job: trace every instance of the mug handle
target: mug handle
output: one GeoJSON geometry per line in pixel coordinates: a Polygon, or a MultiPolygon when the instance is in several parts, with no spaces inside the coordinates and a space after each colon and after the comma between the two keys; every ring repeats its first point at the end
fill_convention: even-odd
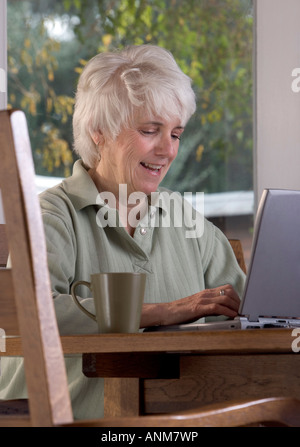
{"type": "Polygon", "coordinates": [[[71,287],[71,293],[74,300],[78,307],[88,316],[94,320],[97,321],[96,316],[90,312],[85,308],[81,304],[78,299],[75,293],[75,290],[77,286],[81,284],[87,286],[91,291],[91,283],[90,283],[86,281],[77,281],[73,283],[71,287]]]}

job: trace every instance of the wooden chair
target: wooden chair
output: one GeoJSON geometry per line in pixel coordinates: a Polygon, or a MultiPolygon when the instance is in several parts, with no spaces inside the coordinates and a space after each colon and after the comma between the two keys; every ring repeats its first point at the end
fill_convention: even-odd
{"type": "Polygon", "coordinates": [[[67,390],[67,383],[63,357],[50,290],[50,283],[47,265],[46,248],[42,221],[35,187],[33,162],[25,115],[20,111],[0,111],[0,142],[1,152],[0,175],[0,186],[6,223],[6,234],[13,269],[0,269],[0,310],[0,327],[5,330],[6,335],[21,335],[27,387],[29,396],[30,422],[34,425],[49,425],[72,421],[70,400],[67,390]]]}
{"type": "Polygon", "coordinates": [[[233,250],[239,265],[244,272],[245,273],[247,273],[243,250],[241,242],[239,239],[229,239],[229,241],[233,250]]]}
{"type": "Polygon", "coordinates": [[[33,164],[25,116],[22,111],[0,111],[0,143],[2,159],[0,165],[0,187],[3,192],[3,200],[6,222],[6,229],[12,269],[0,269],[0,327],[4,329],[7,335],[21,336],[29,405],[29,414],[0,415],[0,426],[96,426],[100,427],[121,426],[161,426],[165,427],[212,426],[237,426],[269,421],[275,421],[281,424],[300,426],[300,401],[288,398],[273,398],[258,401],[219,405],[189,412],[160,416],[148,416],[117,418],[105,418],[95,421],[74,422],[73,418],[61,341],[57,326],[50,285],[47,263],[46,246],[39,204],[35,189],[33,164]]]}
{"type": "Polygon", "coordinates": [[[8,249],[7,240],[5,232],[5,224],[0,224],[0,268],[6,266],[8,257],[8,249]]]}

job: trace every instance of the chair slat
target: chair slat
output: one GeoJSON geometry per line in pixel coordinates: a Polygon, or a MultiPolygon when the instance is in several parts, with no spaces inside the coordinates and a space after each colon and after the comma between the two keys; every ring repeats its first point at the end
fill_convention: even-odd
{"type": "Polygon", "coordinates": [[[19,329],[17,317],[17,312],[15,303],[14,298],[14,291],[12,279],[12,273],[10,269],[0,269],[0,310],[1,308],[0,317],[0,327],[4,330],[6,335],[19,335],[19,329]]]}

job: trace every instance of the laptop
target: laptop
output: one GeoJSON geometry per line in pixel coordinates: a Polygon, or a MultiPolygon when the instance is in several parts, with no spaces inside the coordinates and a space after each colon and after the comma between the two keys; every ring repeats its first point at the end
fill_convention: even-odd
{"type": "Polygon", "coordinates": [[[146,332],[161,331],[175,331],[222,330],[276,328],[293,328],[300,327],[300,191],[276,189],[265,189],[260,200],[255,222],[251,257],[238,316],[234,319],[230,320],[165,326],[156,326],[145,329],[146,332]]]}

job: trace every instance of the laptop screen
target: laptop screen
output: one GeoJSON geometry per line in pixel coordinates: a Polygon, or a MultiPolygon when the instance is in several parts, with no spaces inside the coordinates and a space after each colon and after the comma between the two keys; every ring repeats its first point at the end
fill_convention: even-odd
{"type": "Polygon", "coordinates": [[[263,192],[256,218],[251,258],[244,293],[240,310],[240,314],[248,317],[250,321],[256,321],[258,317],[300,318],[300,191],[268,189],[263,192]]]}

